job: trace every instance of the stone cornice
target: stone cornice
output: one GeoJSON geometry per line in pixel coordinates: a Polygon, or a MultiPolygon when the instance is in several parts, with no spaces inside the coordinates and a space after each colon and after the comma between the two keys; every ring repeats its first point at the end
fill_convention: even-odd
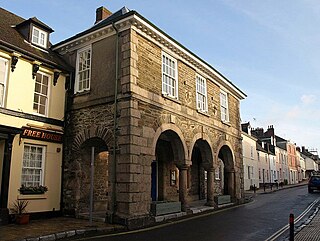
{"type": "Polygon", "coordinates": [[[178,57],[194,67],[194,68],[208,76],[212,82],[217,82],[220,87],[221,85],[235,96],[239,100],[243,99],[247,96],[226,78],[212,67],[190,51],[184,47],[179,43],[153,25],[141,16],[137,15],[133,15],[131,21],[134,29],[139,33],[146,37],[150,40],[158,44],[163,50],[175,55],[174,57],[178,57]]]}
{"type": "MultiPolygon", "coordinates": [[[[247,96],[225,77],[211,66],[162,31],[147,20],[137,13],[120,20],[115,23],[116,28],[121,32],[130,28],[134,30],[159,46],[165,51],[173,55],[177,58],[183,60],[196,69],[200,74],[204,74],[208,78],[233,95],[239,100],[243,99],[247,96]]],[[[55,50],[62,54],[76,50],[82,47],[100,40],[115,34],[117,34],[111,24],[83,35],[79,34],[79,37],[70,41],[54,47],[55,50]]]]}
{"type": "MultiPolygon", "coordinates": [[[[116,34],[116,32],[112,25],[113,24],[111,24],[91,32],[84,35],[79,35],[79,37],[72,40],[61,45],[58,45],[53,48],[53,50],[57,51],[62,55],[68,52],[71,52],[78,49],[98,41],[108,37],[116,34]]],[[[117,22],[115,25],[119,30],[119,32],[126,30],[130,28],[132,24],[131,17],[128,17],[117,22]]]]}

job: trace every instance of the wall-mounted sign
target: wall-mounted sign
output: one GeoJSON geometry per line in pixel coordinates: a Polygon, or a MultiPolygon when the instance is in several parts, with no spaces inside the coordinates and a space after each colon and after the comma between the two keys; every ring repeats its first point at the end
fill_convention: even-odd
{"type": "Polygon", "coordinates": [[[35,129],[26,127],[22,127],[22,131],[20,135],[21,138],[26,138],[40,140],[50,142],[62,143],[63,141],[63,134],[51,132],[43,130],[35,129]]]}

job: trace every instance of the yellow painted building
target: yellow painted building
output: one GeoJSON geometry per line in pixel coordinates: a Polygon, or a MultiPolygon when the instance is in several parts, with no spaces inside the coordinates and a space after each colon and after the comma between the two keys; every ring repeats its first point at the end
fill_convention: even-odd
{"type": "Polygon", "coordinates": [[[17,200],[29,200],[27,211],[31,213],[55,213],[60,210],[63,149],[63,137],[65,97],[69,68],[58,55],[51,50],[49,41],[50,33],[54,31],[36,18],[24,19],[0,8],[0,132],[0,224],[7,223],[11,206],[17,200]]]}

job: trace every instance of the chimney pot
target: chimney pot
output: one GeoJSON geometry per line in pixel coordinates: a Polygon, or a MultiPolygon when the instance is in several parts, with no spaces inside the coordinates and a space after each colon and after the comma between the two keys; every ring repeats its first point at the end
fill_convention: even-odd
{"type": "Polygon", "coordinates": [[[100,21],[109,17],[112,13],[113,12],[111,12],[107,9],[104,7],[102,6],[96,9],[96,19],[95,24],[100,21]]]}

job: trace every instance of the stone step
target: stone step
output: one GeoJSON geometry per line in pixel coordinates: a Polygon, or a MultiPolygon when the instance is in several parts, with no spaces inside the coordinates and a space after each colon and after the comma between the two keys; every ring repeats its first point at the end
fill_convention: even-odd
{"type": "MultiPolygon", "coordinates": [[[[98,222],[105,222],[106,218],[106,212],[94,212],[92,218],[93,221],[98,222]]],[[[89,220],[89,213],[81,213],[77,215],[77,218],[89,220]]]]}

